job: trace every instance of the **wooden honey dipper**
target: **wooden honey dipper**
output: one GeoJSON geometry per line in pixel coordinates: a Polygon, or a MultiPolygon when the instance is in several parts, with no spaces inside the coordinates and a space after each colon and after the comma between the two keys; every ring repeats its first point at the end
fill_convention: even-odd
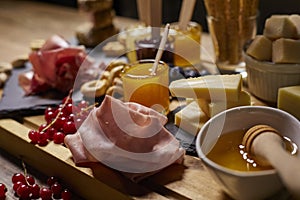
{"type": "Polygon", "coordinates": [[[277,130],[267,125],[256,125],[247,131],[243,138],[242,144],[244,145],[246,152],[254,156],[254,160],[259,164],[263,166],[270,165],[277,171],[287,189],[294,195],[296,199],[300,199],[300,159],[295,156],[292,156],[291,153],[286,150],[285,145],[283,138],[277,130]]]}

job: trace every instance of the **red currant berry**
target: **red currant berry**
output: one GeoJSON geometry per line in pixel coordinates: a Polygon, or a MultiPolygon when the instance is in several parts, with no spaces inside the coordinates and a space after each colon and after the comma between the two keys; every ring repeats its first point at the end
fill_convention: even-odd
{"type": "Polygon", "coordinates": [[[68,116],[68,121],[70,121],[74,122],[75,115],[76,114],[72,113],[68,116]]]}
{"type": "Polygon", "coordinates": [[[30,186],[31,198],[34,199],[38,199],[40,196],[40,188],[38,184],[34,183],[34,184],[30,186]]]}
{"type": "Polygon", "coordinates": [[[64,124],[67,120],[67,118],[63,116],[64,117],[61,117],[57,118],[57,119],[54,124],[54,128],[59,131],[63,129],[63,126],[64,124]]]}
{"type": "Polygon", "coordinates": [[[46,132],[39,132],[39,137],[38,144],[41,146],[46,146],[48,143],[48,136],[46,132]]]}
{"type": "Polygon", "coordinates": [[[67,115],[70,115],[73,111],[73,104],[71,103],[69,103],[65,106],[64,111],[67,115]]]}
{"type": "Polygon", "coordinates": [[[53,140],[53,137],[54,135],[57,131],[55,128],[51,127],[49,128],[48,128],[46,132],[49,140],[53,140]]]}
{"type": "Polygon", "coordinates": [[[51,190],[54,196],[58,198],[61,196],[62,188],[61,184],[60,184],[57,182],[55,183],[51,186],[51,190]]]}
{"type": "Polygon", "coordinates": [[[4,199],[6,195],[7,189],[5,185],[6,184],[0,183],[0,199],[4,199]]]}
{"type": "Polygon", "coordinates": [[[47,180],[47,184],[50,188],[54,183],[58,182],[58,179],[56,177],[52,176],[48,178],[47,180]]]}
{"type": "Polygon", "coordinates": [[[44,117],[47,123],[51,123],[54,118],[56,117],[55,112],[56,111],[50,111],[46,113],[45,112],[45,117],[44,117]]]}
{"type": "Polygon", "coordinates": [[[67,189],[66,189],[62,191],[61,196],[62,200],[71,200],[72,196],[71,192],[67,189]]]}
{"type": "Polygon", "coordinates": [[[44,116],[45,115],[49,112],[53,112],[54,110],[54,108],[52,107],[47,107],[44,112],[44,116]]]}
{"type": "Polygon", "coordinates": [[[60,117],[63,116],[64,116],[63,109],[64,108],[61,107],[57,108],[54,112],[55,117],[59,115],[60,117]]]}
{"type": "Polygon", "coordinates": [[[84,120],[80,117],[77,117],[75,121],[76,127],[80,127],[82,124],[84,120]]]}
{"type": "Polygon", "coordinates": [[[56,144],[60,144],[64,143],[64,139],[65,135],[63,132],[56,132],[53,136],[53,142],[56,144]]]}
{"type": "Polygon", "coordinates": [[[42,124],[41,126],[40,124],[38,131],[40,132],[44,131],[45,133],[45,130],[44,130],[47,126],[47,124],[42,124]]]}
{"type": "Polygon", "coordinates": [[[27,185],[23,184],[17,189],[17,193],[18,197],[20,197],[22,199],[29,199],[30,195],[30,187],[27,185]]]}
{"type": "Polygon", "coordinates": [[[35,184],[35,180],[33,176],[27,175],[26,178],[27,183],[30,185],[31,185],[35,184]]]}
{"type": "Polygon", "coordinates": [[[68,96],[66,97],[62,100],[63,105],[65,103],[66,103],[67,100],[67,103],[72,103],[72,98],[68,96]]]}
{"type": "Polygon", "coordinates": [[[74,134],[77,130],[75,126],[75,123],[72,121],[68,121],[64,123],[63,128],[63,132],[66,134],[74,134]]]}
{"type": "Polygon", "coordinates": [[[86,108],[90,105],[89,104],[87,101],[83,100],[81,101],[76,105],[80,108],[86,108]]]}
{"type": "Polygon", "coordinates": [[[30,139],[33,144],[37,144],[39,140],[39,132],[35,130],[30,130],[28,134],[29,139],[30,139]]]}
{"type": "Polygon", "coordinates": [[[24,184],[26,184],[25,176],[23,174],[19,173],[15,173],[12,177],[12,183],[15,183],[20,182],[24,184]]]}
{"type": "Polygon", "coordinates": [[[13,184],[13,189],[16,193],[17,191],[17,190],[20,186],[24,184],[25,183],[23,183],[19,181],[13,184]]]}
{"type": "Polygon", "coordinates": [[[40,189],[40,193],[39,194],[41,199],[44,200],[51,200],[52,198],[52,192],[49,188],[43,187],[40,189]]]}

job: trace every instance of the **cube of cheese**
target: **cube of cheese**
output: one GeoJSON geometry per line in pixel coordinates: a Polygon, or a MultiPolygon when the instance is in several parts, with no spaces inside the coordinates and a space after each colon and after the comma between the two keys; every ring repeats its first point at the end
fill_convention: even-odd
{"type": "Polygon", "coordinates": [[[183,79],[178,80],[171,82],[169,88],[172,95],[176,97],[180,97],[197,99],[202,98],[207,100],[218,101],[238,101],[241,90],[242,84],[242,78],[240,74],[234,74],[232,75],[209,75],[195,78],[183,79]]]}
{"type": "Polygon", "coordinates": [[[272,41],[263,35],[257,35],[252,42],[248,48],[246,52],[249,55],[258,60],[265,61],[271,61],[272,59],[272,41]]]}
{"type": "Polygon", "coordinates": [[[209,119],[202,110],[201,110],[196,101],[193,101],[187,105],[181,110],[175,114],[174,124],[183,130],[191,134],[196,136],[198,133],[200,129],[205,123],[209,119]]]}
{"type": "Polygon", "coordinates": [[[291,114],[297,118],[299,121],[300,119],[300,85],[298,86],[294,86],[279,88],[278,93],[278,97],[277,106],[278,108],[287,112],[291,114]]]}
{"type": "Polygon", "coordinates": [[[281,38],[273,42],[272,59],[273,62],[276,63],[300,63],[300,58],[299,54],[300,50],[300,40],[296,40],[292,39],[281,38]]]}
{"type": "Polygon", "coordinates": [[[288,15],[274,15],[272,16],[266,20],[264,29],[263,34],[264,35],[269,38],[269,39],[274,40],[281,38],[297,38],[297,30],[294,23],[290,20],[288,15]]]}
{"type": "Polygon", "coordinates": [[[208,117],[212,117],[221,112],[227,109],[239,106],[244,106],[251,105],[251,100],[250,95],[249,93],[245,91],[241,91],[239,100],[237,101],[224,101],[210,102],[206,100],[202,99],[198,99],[197,101],[200,107],[203,111],[208,117]]]}
{"type": "Polygon", "coordinates": [[[295,26],[297,30],[297,38],[300,38],[300,15],[294,14],[293,14],[289,16],[289,18],[295,26]]]}

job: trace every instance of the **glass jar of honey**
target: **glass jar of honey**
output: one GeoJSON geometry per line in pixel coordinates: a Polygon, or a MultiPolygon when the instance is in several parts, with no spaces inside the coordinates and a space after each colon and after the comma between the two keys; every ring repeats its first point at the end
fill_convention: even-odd
{"type": "Polygon", "coordinates": [[[123,86],[124,92],[124,101],[129,102],[134,102],[139,103],[145,106],[152,108],[160,113],[167,115],[169,112],[169,103],[170,105],[169,96],[169,91],[168,87],[169,83],[169,66],[161,60],[159,63],[156,71],[154,75],[151,72],[154,62],[154,60],[140,60],[136,62],[129,65],[129,68],[126,69],[122,75],[123,86]]]}

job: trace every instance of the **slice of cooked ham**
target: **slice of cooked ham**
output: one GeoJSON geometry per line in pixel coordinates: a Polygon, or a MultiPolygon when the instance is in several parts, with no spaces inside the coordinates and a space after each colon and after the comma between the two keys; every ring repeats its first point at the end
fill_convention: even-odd
{"type": "Polygon", "coordinates": [[[76,164],[80,164],[88,162],[100,162],[131,177],[135,180],[140,180],[140,178],[150,175],[176,162],[181,162],[185,151],[180,147],[179,143],[176,139],[164,126],[167,121],[166,117],[150,108],[145,107],[139,104],[129,102],[125,103],[106,95],[100,107],[93,110],[78,130],[76,134],[65,136],[65,143],[71,151],[76,164]]]}
{"type": "MultiPolygon", "coordinates": [[[[72,88],[78,72],[79,72],[82,64],[85,63],[84,70],[81,70],[82,74],[79,76],[88,76],[87,78],[83,77],[80,77],[80,79],[85,80],[93,80],[96,73],[96,66],[93,66],[93,63],[89,61],[85,62],[87,57],[84,46],[72,46],[64,39],[57,35],[53,35],[53,36],[49,38],[41,48],[40,50],[36,51],[32,51],[29,56],[29,60],[33,66],[32,68],[34,75],[30,82],[19,82],[19,84],[23,89],[25,91],[26,95],[37,94],[42,92],[46,92],[47,89],[55,89],[60,92],[64,93],[68,93],[72,88]],[[91,72],[85,69],[87,68],[95,68],[91,72]]],[[[21,74],[18,80],[22,80],[26,74],[21,74]]],[[[78,87],[80,84],[78,81],[78,87]]]]}

